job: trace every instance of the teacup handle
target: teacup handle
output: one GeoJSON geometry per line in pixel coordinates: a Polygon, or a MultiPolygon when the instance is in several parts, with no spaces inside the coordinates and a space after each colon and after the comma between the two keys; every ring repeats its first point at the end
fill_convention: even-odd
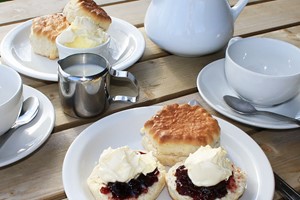
{"type": "Polygon", "coordinates": [[[248,0],[240,0],[231,8],[232,18],[233,16],[233,21],[235,21],[241,12],[248,2],[248,0]]]}
{"type": "Polygon", "coordinates": [[[128,96],[120,95],[112,96],[111,95],[110,100],[115,101],[121,101],[134,103],[137,102],[139,94],[139,90],[138,84],[136,79],[133,74],[127,71],[123,71],[115,70],[111,68],[110,71],[110,75],[114,77],[121,78],[125,78],[129,80],[134,85],[137,90],[137,94],[138,93],[136,96],[128,96]]]}

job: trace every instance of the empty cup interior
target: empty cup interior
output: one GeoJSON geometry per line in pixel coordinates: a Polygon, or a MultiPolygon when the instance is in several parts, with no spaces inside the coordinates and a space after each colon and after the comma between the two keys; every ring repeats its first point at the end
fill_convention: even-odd
{"type": "Polygon", "coordinates": [[[246,39],[241,39],[229,46],[228,50],[228,54],[231,59],[237,64],[248,70],[258,73],[266,75],[279,76],[288,76],[298,74],[300,73],[300,49],[288,43],[282,41],[266,38],[248,38],[246,39]]]}

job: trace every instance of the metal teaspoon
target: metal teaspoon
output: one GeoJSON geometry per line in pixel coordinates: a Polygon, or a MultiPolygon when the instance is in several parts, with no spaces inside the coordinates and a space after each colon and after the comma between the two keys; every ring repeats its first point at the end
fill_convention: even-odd
{"type": "Polygon", "coordinates": [[[39,101],[37,97],[33,96],[29,97],[23,102],[23,103],[21,111],[19,116],[13,126],[4,134],[0,137],[0,149],[2,146],[10,136],[11,136],[15,129],[32,121],[37,114],[39,109],[39,101]]]}
{"type": "Polygon", "coordinates": [[[236,97],[228,95],[225,95],[223,98],[224,100],[232,109],[241,114],[261,114],[265,115],[279,119],[293,122],[299,125],[300,125],[300,120],[290,117],[269,111],[257,110],[253,105],[246,101],[236,97]]]}

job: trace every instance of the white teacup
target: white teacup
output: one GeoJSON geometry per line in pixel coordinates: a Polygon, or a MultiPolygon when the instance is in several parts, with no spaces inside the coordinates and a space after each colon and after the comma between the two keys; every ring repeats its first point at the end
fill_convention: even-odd
{"type": "Polygon", "coordinates": [[[226,50],[225,63],[225,72],[228,83],[241,97],[259,106],[271,106],[280,104],[292,98],[298,94],[300,90],[300,49],[297,47],[283,41],[267,38],[259,38],[255,37],[251,38],[244,38],[244,39],[237,37],[230,40],[226,50]]]}
{"type": "Polygon", "coordinates": [[[20,112],[23,100],[23,95],[22,97],[23,89],[22,80],[19,74],[11,68],[0,64],[0,135],[4,134],[4,133],[10,129],[16,120],[20,112]]]}

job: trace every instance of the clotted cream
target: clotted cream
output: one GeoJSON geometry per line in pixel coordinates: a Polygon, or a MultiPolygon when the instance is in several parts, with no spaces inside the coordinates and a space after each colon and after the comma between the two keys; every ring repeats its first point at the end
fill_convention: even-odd
{"type": "Polygon", "coordinates": [[[206,187],[215,185],[224,180],[228,180],[232,173],[233,168],[232,163],[227,157],[227,152],[221,147],[215,148],[211,148],[208,144],[207,146],[201,147],[187,158],[184,164],[188,171],[188,175],[194,185],[199,186],[204,186],[206,187]]]}

